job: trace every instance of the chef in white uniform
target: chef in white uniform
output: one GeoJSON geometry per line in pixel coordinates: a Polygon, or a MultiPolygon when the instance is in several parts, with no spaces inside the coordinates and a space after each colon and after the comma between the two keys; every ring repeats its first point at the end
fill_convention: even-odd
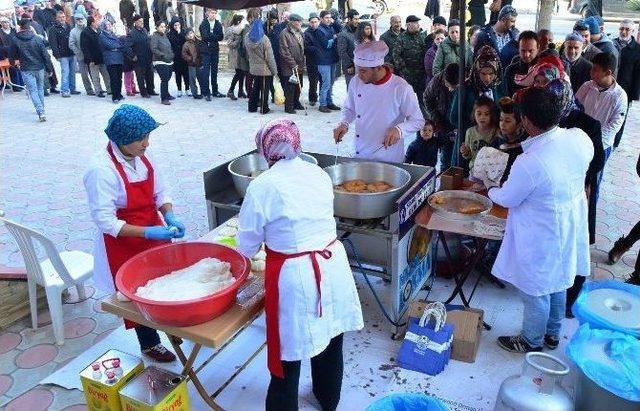
{"type": "MultiPolygon", "coordinates": [[[[115,293],[114,279],[117,271],[128,259],[150,248],[167,243],[173,238],[184,237],[185,227],[175,216],[172,210],[172,201],[161,173],[148,150],[150,133],[160,125],[144,109],[133,105],[123,104],[114,113],[105,130],[109,140],[105,148],[95,156],[84,176],[84,184],[87,194],[91,216],[98,229],[94,244],[94,278],[97,286],[108,293],[115,293]]],[[[125,320],[126,329],[135,328],[142,353],[158,362],[170,362],[175,360],[175,355],[162,346],[157,330],[125,320]]]]}
{"type": "Polygon", "coordinates": [[[328,175],[318,166],[304,161],[297,156],[301,153],[299,129],[291,120],[279,119],[267,123],[256,135],[256,143],[259,151],[266,159],[270,167],[249,185],[239,216],[238,249],[245,256],[252,257],[259,251],[262,244],[266,244],[265,305],[267,329],[268,366],[271,378],[266,400],[266,410],[271,411],[298,410],[298,386],[301,360],[311,359],[313,391],[323,410],[336,410],[340,397],[343,369],[342,347],[343,333],[364,328],[359,299],[344,247],[337,239],[336,225],[333,215],[333,184],[328,175]]]}
{"type": "Polygon", "coordinates": [[[562,109],[556,94],[546,89],[530,88],[523,91],[520,103],[523,127],[530,137],[522,143],[523,153],[517,157],[503,186],[489,189],[488,195],[496,203],[509,209],[504,238],[492,271],[495,276],[512,284],[519,290],[524,304],[522,332],[518,335],[498,337],[498,345],[511,352],[541,351],[544,345],[551,349],[558,347],[561,324],[565,311],[566,290],[573,284],[576,275],[588,275],[590,271],[590,259],[587,214],[587,201],[584,191],[584,179],[594,152],[590,138],[580,129],[561,129],[558,125],[562,109]]]}
{"type": "Polygon", "coordinates": [[[389,49],[384,41],[374,41],[357,45],[354,52],[354,62],[357,73],[349,85],[347,97],[342,106],[340,123],[334,130],[334,139],[338,144],[348,131],[350,124],[355,122],[355,157],[390,162],[403,162],[405,155],[404,136],[414,137],[424,124],[424,119],[414,89],[402,78],[393,74],[390,68],[383,63],[389,49]]]}

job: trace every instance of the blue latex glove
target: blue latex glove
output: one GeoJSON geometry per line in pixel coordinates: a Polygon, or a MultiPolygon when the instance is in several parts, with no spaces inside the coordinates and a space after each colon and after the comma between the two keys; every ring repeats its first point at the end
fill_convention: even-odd
{"type": "Polygon", "coordinates": [[[183,223],[182,223],[177,219],[172,211],[168,211],[164,216],[164,219],[168,226],[172,227],[176,227],[179,231],[175,234],[174,238],[183,238],[185,234],[185,227],[183,223]]]}
{"type": "Polygon", "coordinates": [[[152,240],[169,240],[175,237],[177,234],[175,230],[171,230],[170,227],[160,226],[151,226],[144,229],[144,238],[152,240]]]}

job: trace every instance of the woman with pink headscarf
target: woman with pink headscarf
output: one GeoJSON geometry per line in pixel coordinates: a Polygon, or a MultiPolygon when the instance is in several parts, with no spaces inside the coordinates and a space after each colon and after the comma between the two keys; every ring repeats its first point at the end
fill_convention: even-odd
{"type": "Polygon", "coordinates": [[[238,250],[250,258],[259,251],[262,244],[266,245],[265,304],[267,332],[268,366],[271,378],[266,400],[266,410],[288,411],[298,409],[298,388],[301,360],[311,359],[313,391],[323,410],[336,410],[340,397],[343,369],[342,343],[343,333],[363,328],[360,302],[344,247],[337,239],[336,225],[333,214],[333,185],[329,176],[318,166],[304,161],[300,158],[301,144],[299,131],[295,123],[285,118],[268,122],[256,135],[256,146],[269,164],[269,169],[256,178],[248,187],[239,216],[238,250]]]}

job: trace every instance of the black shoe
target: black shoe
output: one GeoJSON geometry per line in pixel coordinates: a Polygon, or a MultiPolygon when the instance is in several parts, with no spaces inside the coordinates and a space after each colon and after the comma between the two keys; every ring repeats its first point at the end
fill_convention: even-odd
{"type": "Polygon", "coordinates": [[[51,88],[50,91],[50,93],[55,94],[60,94],[60,91],[54,88],[51,88]]]}
{"type": "Polygon", "coordinates": [[[320,106],[319,109],[320,112],[325,113],[331,113],[331,109],[330,109],[326,106],[320,106]]]}
{"type": "Polygon", "coordinates": [[[608,263],[611,265],[616,264],[622,257],[631,247],[627,242],[627,238],[623,236],[616,240],[614,245],[608,254],[608,263]]]}
{"type": "Polygon", "coordinates": [[[101,98],[105,98],[106,96],[107,95],[103,92],[101,92],[97,94],[97,97],[101,98]]]}
{"type": "Polygon", "coordinates": [[[202,99],[203,99],[203,96],[201,95],[193,95],[193,98],[197,100],[202,99]]]}
{"type": "Polygon", "coordinates": [[[565,318],[570,319],[571,319],[575,318],[574,313],[573,315],[571,307],[566,307],[565,312],[565,318]]]}
{"type": "Polygon", "coordinates": [[[497,339],[497,344],[502,348],[507,351],[517,353],[539,352],[542,351],[542,347],[533,347],[527,343],[522,335],[517,335],[515,336],[502,336],[497,339]]]}
{"type": "Polygon", "coordinates": [[[326,107],[330,109],[330,110],[339,111],[342,109],[340,107],[335,105],[332,102],[330,105],[329,103],[326,107]]]}
{"type": "Polygon", "coordinates": [[[285,113],[292,114],[296,114],[296,110],[292,108],[284,109],[285,113]]]}
{"type": "Polygon", "coordinates": [[[268,114],[271,110],[268,108],[266,108],[262,110],[261,114],[268,114]]]}
{"type": "Polygon", "coordinates": [[[90,96],[95,96],[96,94],[95,92],[91,91],[92,92],[87,92],[87,95],[90,96]]]}
{"type": "Polygon", "coordinates": [[[225,95],[220,93],[221,92],[215,92],[214,94],[213,92],[213,97],[218,98],[222,98],[226,97],[225,95]]]}
{"type": "Polygon", "coordinates": [[[544,345],[551,350],[555,350],[558,347],[559,343],[559,338],[548,335],[545,335],[544,340],[544,345]]]}
{"type": "Polygon", "coordinates": [[[625,279],[625,283],[635,285],[640,286],[640,274],[636,272],[635,272],[630,275],[630,276],[626,281],[625,279]]]}
{"type": "Polygon", "coordinates": [[[166,105],[171,105],[171,102],[168,100],[163,100],[162,99],[161,104],[166,105]]]}
{"type": "Polygon", "coordinates": [[[232,93],[231,91],[227,93],[226,97],[227,97],[234,101],[238,99],[233,92],[232,93]]]}
{"type": "Polygon", "coordinates": [[[299,110],[304,110],[304,106],[298,102],[294,105],[294,109],[299,110]]]}
{"type": "Polygon", "coordinates": [[[51,93],[49,91],[45,90],[44,95],[46,97],[50,96],[51,93]]]}
{"type": "Polygon", "coordinates": [[[14,92],[20,92],[24,90],[20,87],[13,87],[12,90],[14,92]]]}
{"type": "Polygon", "coordinates": [[[175,100],[176,98],[176,97],[169,95],[167,99],[168,100],[175,100]]]}
{"type": "Polygon", "coordinates": [[[208,96],[205,96],[206,101],[208,102],[212,101],[212,100],[211,96],[207,95],[208,96]]]}
{"type": "Polygon", "coordinates": [[[248,96],[242,91],[238,93],[238,98],[248,98],[248,96]]]}
{"type": "Polygon", "coordinates": [[[78,91],[71,91],[70,94],[73,95],[79,95],[82,93],[78,91]]]}
{"type": "Polygon", "coordinates": [[[314,106],[318,103],[315,101],[309,101],[309,105],[312,106],[314,106]]]}
{"type": "Polygon", "coordinates": [[[150,98],[152,97],[148,94],[142,94],[141,97],[146,98],[150,98]]]}
{"type": "Polygon", "coordinates": [[[151,96],[158,96],[159,94],[154,91],[152,92],[147,93],[151,96]]]}

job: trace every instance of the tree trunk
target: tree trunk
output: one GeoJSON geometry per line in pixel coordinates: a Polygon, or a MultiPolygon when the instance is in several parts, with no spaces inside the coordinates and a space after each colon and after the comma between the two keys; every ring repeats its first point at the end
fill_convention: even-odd
{"type": "Polygon", "coordinates": [[[536,18],[536,30],[545,29],[551,29],[551,21],[555,6],[555,0],[539,0],[538,7],[538,12],[536,18]]]}

